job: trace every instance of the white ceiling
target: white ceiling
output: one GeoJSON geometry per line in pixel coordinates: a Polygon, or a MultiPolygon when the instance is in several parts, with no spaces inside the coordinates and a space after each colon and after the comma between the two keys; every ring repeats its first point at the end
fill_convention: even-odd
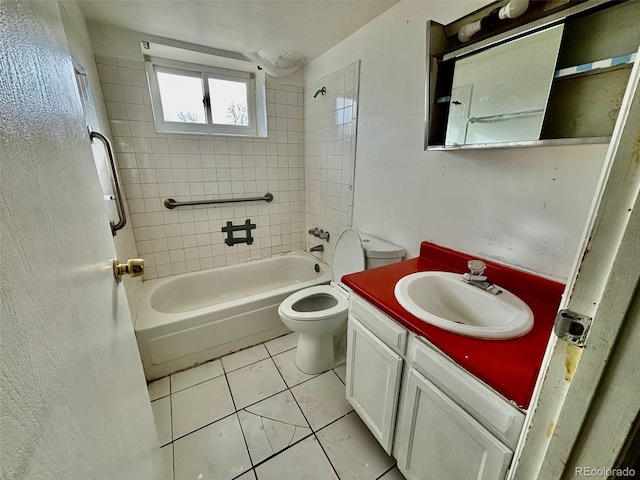
{"type": "Polygon", "coordinates": [[[242,53],[262,50],[284,50],[306,57],[308,61],[320,55],[399,1],[394,0],[165,0],[77,0],[87,20],[195,44],[242,53]]]}

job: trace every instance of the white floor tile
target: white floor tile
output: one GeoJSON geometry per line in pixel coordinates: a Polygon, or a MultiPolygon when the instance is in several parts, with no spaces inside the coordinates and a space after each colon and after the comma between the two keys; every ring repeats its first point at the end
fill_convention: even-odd
{"type": "Polygon", "coordinates": [[[354,411],[334,423],[317,432],[317,436],[325,451],[341,480],[375,480],[395,463],[393,457],[388,456],[354,411]]]}
{"type": "Polygon", "coordinates": [[[171,401],[170,397],[165,397],[158,400],[151,402],[151,405],[160,444],[162,446],[171,442],[172,438],[171,409],[171,401]]]}
{"type": "Polygon", "coordinates": [[[173,431],[173,439],[178,438],[234,412],[234,407],[225,377],[223,376],[199,384],[178,392],[172,395],[173,431]]]}
{"type": "Polygon", "coordinates": [[[286,389],[286,385],[282,379],[270,357],[266,359],[252,364],[227,374],[227,376],[235,404],[237,409],[243,408],[253,403],[257,402],[286,389]]]}
{"type": "Polygon", "coordinates": [[[148,389],[151,402],[152,401],[156,400],[169,395],[170,393],[170,385],[169,378],[168,376],[152,382],[148,384],[148,389]]]}
{"type": "Polygon", "coordinates": [[[406,480],[404,476],[402,474],[397,467],[395,467],[381,477],[380,478],[379,480],[406,480]]]}
{"type": "Polygon", "coordinates": [[[165,475],[164,480],[174,480],[173,465],[173,445],[170,444],[165,446],[160,449],[165,467],[165,475]]]}
{"type": "Polygon", "coordinates": [[[255,465],[302,439],[312,433],[303,415],[290,392],[285,391],[239,411],[238,414],[248,447],[252,462],[255,465]]]}
{"type": "Polygon", "coordinates": [[[288,387],[292,387],[317,376],[318,375],[310,375],[303,372],[296,367],[294,359],[297,349],[293,349],[277,355],[272,358],[285,381],[288,387]]]}
{"type": "Polygon", "coordinates": [[[193,480],[197,479],[210,480],[229,480],[236,477],[252,468],[238,420],[237,415],[231,415],[174,442],[175,480],[193,480]]]}
{"type": "Polygon", "coordinates": [[[256,346],[231,354],[221,358],[226,373],[230,372],[269,357],[269,352],[265,349],[264,343],[256,346]]]}
{"type": "Polygon", "coordinates": [[[325,480],[338,479],[328,460],[314,436],[311,436],[306,439],[260,465],[255,469],[259,480],[325,480]]]}
{"type": "Polygon", "coordinates": [[[346,399],[345,386],[333,372],[329,371],[317,377],[292,388],[291,391],[298,402],[306,418],[315,432],[353,409],[346,399]]]}
{"type": "Polygon", "coordinates": [[[343,383],[346,384],[346,364],[343,365],[334,369],[334,371],[338,376],[343,383]]]}
{"type": "Polygon", "coordinates": [[[265,343],[265,346],[269,352],[271,356],[273,356],[296,347],[298,340],[298,333],[291,333],[286,335],[285,335],[269,341],[265,343]]]}
{"type": "Polygon", "coordinates": [[[224,375],[224,371],[220,360],[214,360],[214,361],[171,375],[171,392],[174,393],[202,382],[224,375]]]}

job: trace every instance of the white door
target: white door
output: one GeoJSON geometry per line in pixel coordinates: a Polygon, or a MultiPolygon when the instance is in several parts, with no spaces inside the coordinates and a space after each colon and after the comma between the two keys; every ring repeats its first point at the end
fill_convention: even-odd
{"type": "Polygon", "coordinates": [[[510,478],[526,480],[533,478],[555,479],[581,477],[588,468],[592,471],[611,469],[624,449],[626,437],[632,433],[640,411],[640,378],[638,374],[640,330],[640,190],[640,65],[636,59],[621,107],[592,207],[589,223],[585,228],[584,243],[576,259],[562,303],[561,308],[594,318],[583,348],[552,336],[532,404],[534,409],[524,428],[526,435],[516,455],[510,478]]]}
{"type": "Polygon", "coordinates": [[[391,454],[393,436],[395,429],[395,424],[401,378],[403,359],[393,351],[354,318],[350,315],[348,323],[346,393],[347,399],[388,454],[391,454]]]}
{"type": "Polygon", "coordinates": [[[398,466],[408,480],[470,480],[499,480],[504,478],[512,457],[512,451],[445,394],[414,369],[409,369],[407,393],[400,419],[397,454],[398,466]]]}
{"type": "Polygon", "coordinates": [[[76,88],[57,2],[1,2],[0,7],[0,110],[1,200],[1,311],[0,430],[1,477],[10,480],[33,479],[96,480],[157,480],[163,477],[162,459],[123,287],[114,281],[111,264],[115,251],[76,88]]]}

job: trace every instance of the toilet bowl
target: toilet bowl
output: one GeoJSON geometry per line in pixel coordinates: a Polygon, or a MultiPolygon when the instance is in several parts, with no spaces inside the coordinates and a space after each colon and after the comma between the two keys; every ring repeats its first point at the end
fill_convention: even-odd
{"type": "Polygon", "coordinates": [[[403,249],[371,236],[357,232],[351,229],[347,229],[342,232],[334,248],[332,266],[332,281],[330,285],[323,285],[306,288],[287,297],[279,306],[278,313],[284,324],[293,331],[299,333],[299,337],[295,360],[296,366],[302,371],[309,374],[318,374],[345,363],[344,351],[337,351],[336,346],[340,344],[340,337],[344,336],[348,314],[349,292],[341,282],[342,276],[374,267],[396,262],[402,260],[404,253],[403,249]]]}

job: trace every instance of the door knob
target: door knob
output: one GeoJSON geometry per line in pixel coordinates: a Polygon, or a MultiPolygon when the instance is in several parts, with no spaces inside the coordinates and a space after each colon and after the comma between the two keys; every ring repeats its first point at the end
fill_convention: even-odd
{"type": "Polygon", "coordinates": [[[126,264],[121,264],[117,259],[113,259],[113,269],[114,275],[117,281],[121,283],[123,275],[129,275],[132,277],[136,277],[144,274],[144,259],[129,259],[126,264]]]}

